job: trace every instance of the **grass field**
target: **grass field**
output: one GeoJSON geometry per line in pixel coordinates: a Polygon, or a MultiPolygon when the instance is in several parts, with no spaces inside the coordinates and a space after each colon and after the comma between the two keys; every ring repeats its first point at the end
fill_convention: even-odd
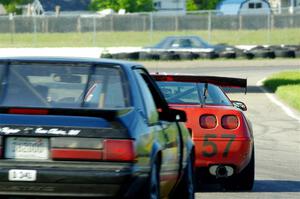
{"type": "Polygon", "coordinates": [[[270,77],[265,81],[264,80],[264,85],[272,91],[276,93],[279,97],[293,107],[300,111],[300,71],[293,71],[289,72],[284,72],[276,74],[275,74],[270,77]]]}
{"type": "Polygon", "coordinates": [[[205,31],[159,32],[105,32],[69,33],[22,33],[6,34],[0,33],[0,48],[17,47],[107,47],[130,46],[148,46],[156,43],[166,36],[175,35],[197,35],[208,41],[211,43],[225,43],[233,45],[261,45],[268,44],[272,45],[279,44],[300,44],[300,29],[275,29],[270,31],[266,30],[247,30],[235,31],[215,30],[211,32],[205,31]]]}

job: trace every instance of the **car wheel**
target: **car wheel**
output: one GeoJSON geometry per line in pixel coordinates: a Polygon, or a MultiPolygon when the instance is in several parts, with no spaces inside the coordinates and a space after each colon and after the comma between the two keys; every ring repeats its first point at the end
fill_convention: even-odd
{"type": "Polygon", "coordinates": [[[298,51],[295,51],[295,56],[296,58],[300,58],[300,50],[296,50],[298,51]]]}
{"type": "Polygon", "coordinates": [[[193,159],[190,157],[188,160],[182,179],[176,188],[176,189],[172,195],[171,199],[194,199],[195,197],[195,183],[194,172],[194,168],[193,159]]]}
{"type": "Polygon", "coordinates": [[[254,184],[255,174],[255,160],[254,147],[253,149],[251,159],[249,163],[240,174],[237,175],[232,177],[232,178],[225,182],[224,187],[229,190],[248,191],[252,190],[254,184]]]}

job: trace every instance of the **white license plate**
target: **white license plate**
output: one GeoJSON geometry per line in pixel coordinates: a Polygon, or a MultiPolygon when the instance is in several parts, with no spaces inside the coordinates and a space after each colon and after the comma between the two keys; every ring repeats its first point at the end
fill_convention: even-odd
{"type": "Polygon", "coordinates": [[[36,181],[36,172],[37,174],[36,170],[22,170],[13,169],[9,170],[9,176],[8,174],[9,181],[36,181]]]}
{"type": "Polygon", "coordinates": [[[9,137],[6,139],[5,148],[5,158],[12,159],[21,159],[44,160],[49,158],[49,142],[48,138],[23,137],[9,137]]]}

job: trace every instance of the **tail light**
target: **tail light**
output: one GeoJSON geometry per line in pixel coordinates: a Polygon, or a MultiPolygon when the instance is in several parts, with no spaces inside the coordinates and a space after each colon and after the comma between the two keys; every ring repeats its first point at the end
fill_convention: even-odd
{"type": "Polygon", "coordinates": [[[107,161],[120,161],[131,162],[135,160],[135,158],[133,142],[132,140],[105,140],[104,143],[104,150],[103,159],[107,161]]]}
{"type": "Polygon", "coordinates": [[[210,115],[206,114],[208,115],[202,115],[200,118],[200,126],[205,129],[211,129],[215,128],[217,124],[217,120],[215,116],[214,115],[210,115]]]}
{"type": "Polygon", "coordinates": [[[12,108],[8,110],[8,113],[13,114],[27,114],[42,115],[47,115],[49,111],[45,109],[38,109],[22,108],[12,108]]]}
{"type": "Polygon", "coordinates": [[[95,138],[75,138],[58,137],[54,138],[51,138],[51,155],[52,159],[57,160],[82,160],[105,161],[131,162],[135,161],[134,142],[133,140],[124,140],[104,139],[106,140],[95,138]]]}
{"type": "Polygon", "coordinates": [[[222,117],[221,122],[222,127],[226,129],[236,129],[239,125],[239,121],[237,117],[238,116],[232,115],[226,115],[222,117]]]}

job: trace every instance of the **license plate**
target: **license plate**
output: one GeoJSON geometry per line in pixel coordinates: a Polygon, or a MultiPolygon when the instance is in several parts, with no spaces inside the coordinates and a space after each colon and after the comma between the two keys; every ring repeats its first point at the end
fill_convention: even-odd
{"type": "Polygon", "coordinates": [[[48,138],[43,138],[23,137],[9,137],[6,139],[5,150],[5,158],[12,159],[30,159],[34,160],[36,159],[40,160],[44,160],[49,158],[49,142],[48,138]]]}
{"type": "Polygon", "coordinates": [[[36,170],[22,170],[13,169],[9,170],[9,176],[8,174],[9,181],[36,181],[36,172],[37,174],[36,170]]]}

